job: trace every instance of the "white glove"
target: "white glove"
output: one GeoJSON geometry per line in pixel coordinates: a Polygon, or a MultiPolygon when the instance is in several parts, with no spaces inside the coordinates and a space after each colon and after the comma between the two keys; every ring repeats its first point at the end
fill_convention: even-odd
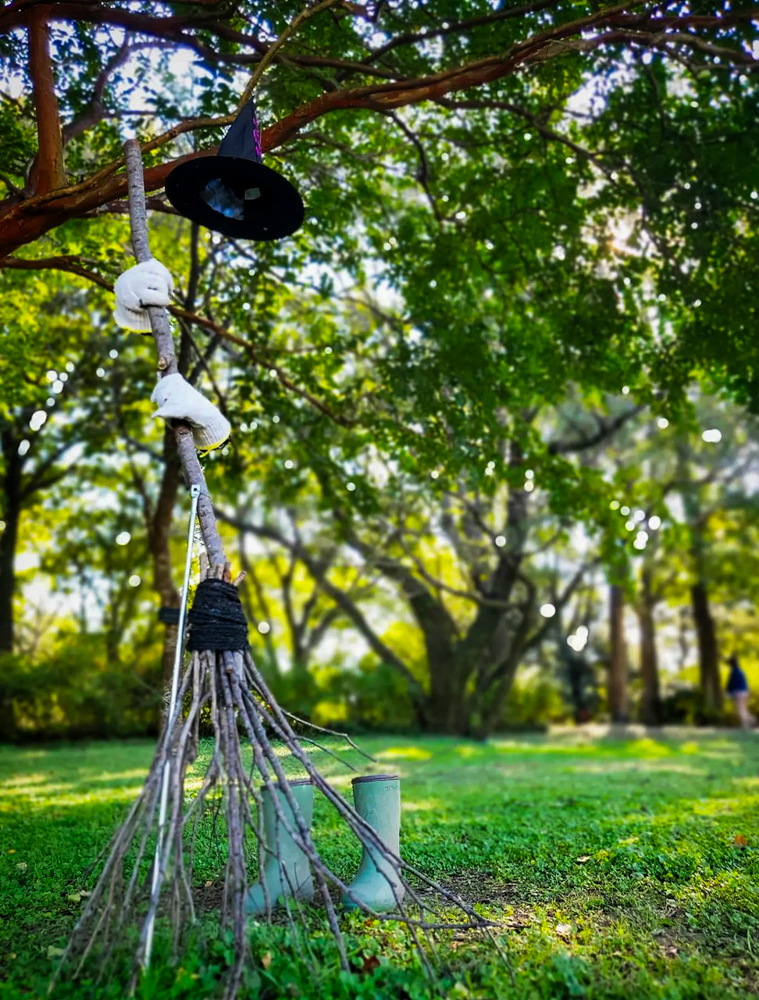
{"type": "Polygon", "coordinates": [[[206,452],[222,446],[229,438],[231,430],[230,423],[217,408],[179,374],[175,373],[161,378],[153,392],[151,400],[159,405],[159,409],[152,416],[167,419],[184,420],[192,426],[194,442],[197,449],[206,452]]]}
{"type": "Polygon", "coordinates": [[[137,264],[120,275],[115,284],[116,303],[114,313],[115,322],[124,329],[140,332],[150,332],[151,326],[146,306],[166,306],[170,304],[173,287],[173,280],[167,268],[152,257],[150,260],[137,264]]]}

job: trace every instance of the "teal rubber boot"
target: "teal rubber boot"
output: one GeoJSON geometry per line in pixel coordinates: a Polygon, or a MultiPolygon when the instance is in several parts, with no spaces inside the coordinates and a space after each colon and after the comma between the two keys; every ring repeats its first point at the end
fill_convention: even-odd
{"type": "MultiPolygon", "coordinates": [[[[249,888],[246,901],[246,912],[250,915],[261,915],[283,903],[283,898],[302,900],[311,900],[314,894],[312,875],[306,854],[296,844],[276,814],[271,791],[262,786],[263,829],[264,845],[259,845],[259,851],[266,850],[262,879],[249,888]],[[268,894],[268,908],[264,887],[264,883],[268,894]],[[278,851],[281,863],[276,856],[278,851]]],[[[308,779],[289,781],[289,786],[305,823],[311,829],[314,799],[314,787],[308,779]]],[[[281,788],[275,786],[281,809],[291,827],[295,830],[295,821],[292,810],[281,788]]]]}
{"type": "MultiPolygon", "coordinates": [[[[372,775],[353,779],[354,804],[357,812],[376,832],[384,845],[395,855],[399,856],[400,812],[400,781],[398,775],[372,775]]],[[[358,908],[358,901],[375,912],[393,911],[403,899],[404,890],[400,874],[395,864],[375,847],[365,844],[358,873],[349,887],[350,892],[355,899],[344,892],[342,899],[343,906],[348,910],[358,908]]]]}

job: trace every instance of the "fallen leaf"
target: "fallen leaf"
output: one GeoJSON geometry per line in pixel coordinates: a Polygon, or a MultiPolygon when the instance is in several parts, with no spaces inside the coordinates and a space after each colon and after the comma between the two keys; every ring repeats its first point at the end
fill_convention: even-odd
{"type": "Polygon", "coordinates": [[[16,853],[16,850],[14,849],[9,849],[7,853],[12,854],[16,853]]]}
{"type": "Polygon", "coordinates": [[[210,880],[208,881],[206,881],[205,886],[207,888],[211,887],[213,884],[214,883],[210,880]]]}
{"type": "Polygon", "coordinates": [[[567,936],[571,934],[572,928],[570,924],[566,923],[559,923],[556,927],[556,933],[562,936],[567,936]]]}
{"type": "Polygon", "coordinates": [[[17,862],[17,868],[21,870],[26,870],[28,866],[27,863],[23,862],[19,862],[18,864],[17,862]]]}
{"type": "Polygon", "coordinates": [[[267,952],[262,956],[261,960],[261,964],[264,969],[268,970],[272,962],[272,956],[271,952],[267,952]]]}
{"type": "Polygon", "coordinates": [[[379,967],[380,961],[378,957],[374,955],[365,958],[360,971],[364,974],[369,974],[379,967]]]}
{"type": "Polygon", "coordinates": [[[81,898],[81,893],[75,892],[76,893],[69,894],[67,898],[71,901],[75,903],[80,902],[81,898]]]}
{"type": "Polygon", "coordinates": [[[85,897],[89,896],[91,895],[91,891],[84,890],[80,890],[79,892],[80,896],[85,897]]]}
{"type": "Polygon", "coordinates": [[[743,848],[747,846],[747,838],[743,835],[739,834],[734,837],[733,844],[738,847],[743,848]]]}
{"type": "Polygon", "coordinates": [[[664,949],[664,955],[669,958],[675,958],[678,954],[678,948],[673,945],[664,949]]]}
{"type": "Polygon", "coordinates": [[[591,856],[587,855],[584,855],[577,858],[576,859],[577,862],[581,864],[585,864],[587,861],[591,860],[591,856]]]}
{"type": "Polygon", "coordinates": [[[64,954],[64,949],[50,945],[47,950],[47,958],[53,958],[62,957],[64,954]]]}

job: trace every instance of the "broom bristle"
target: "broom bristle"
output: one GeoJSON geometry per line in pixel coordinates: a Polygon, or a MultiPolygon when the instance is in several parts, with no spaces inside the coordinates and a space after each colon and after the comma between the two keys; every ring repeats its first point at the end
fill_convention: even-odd
{"type": "MultiPolygon", "coordinates": [[[[484,929],[492,925],[464,902],[390,852],[375,831],[319,773],[256,666],[250,652],[193,652],[183,676],[174,717],[167,722],[141,793],[112,842],[100,876],[72,936],[61,965],[79,976],[95,950],[102,971],[129,930],[139,930],[139,944],[133,961],[132,989],[147,961],[146,946],[159,913],[172,929],[175,951],[180,949],[187,927],[196,919],[193,895],[193,862],[197,833],[204,819],[217,827],[221,815],[227,848],[219,927],[231,932],[235,957],[227,973],[225,997],[235,997],[248,953],[249,934],[245,909],[250,861],[246,845],[250,831],[259,845],[259,866],[265,856],[276,856],[285,884],[288,874],[279,846],[263,843],[261,785],[273,794],[276,785],[288,807],[283,806],[279,793],[270,795],[277,821],[307,857],[343,970],[350,969],[331,888],[353,900],[358,908],[380,920],[399,921],[406,925],[428,970],[431,929],[484,929]],[[312,784],[325,796],[361,843],[388,864],[395,875],[397,907],[392,913],[376,913],[366,906],[320,857],[283,768],[283,749],[305,771],[312,784]],[[188,794],[187,782],[199,755],[201,711],[209,709],[213,731],[213,749],[195,794],[188,794]],[[169,807],[164,830],[157,830],[162,773],[169,764],[169,807]],[[439,913],[435,896],[458,908],[461,920],[439,913]],[[253,767],[245,767],[241,727],[252,747],[253,767]],[[147,865],[155,838],[160,838],[159,869],[147,865]]],[[[306,926],[307,914],[293,893],[284,910],[288,923],[306,926]]],[[[223,578],[224,566],[211,569],[213,578],[223,578]]],[[[274,900],[267,900],[268,917],[272,917],[274,900]]],[[[293,936],[304,958],[300,935],[293,936]]]]}

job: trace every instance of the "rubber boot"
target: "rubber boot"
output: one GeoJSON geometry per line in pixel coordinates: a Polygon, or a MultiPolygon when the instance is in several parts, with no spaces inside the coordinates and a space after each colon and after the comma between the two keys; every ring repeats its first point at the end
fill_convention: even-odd
{"type": "MultiPolygon", "coordinates": [[[[282,905],[283,897],[305,900],[312,900],[314,893],[312,875],[306,854],[296,844],[276,814],[271,791],[262,786],[263,829],[264,845],[259,845],[259,850],[266,849],[262,879],[249,888],[246,901],[246,912],[250,915],[258,915],[268,912],[262,880],[268,891],[268,901],[271,908],[282,905]]],[[[310,829],[312,820],[314,799],[314,787],[308,778],[289,782],[289,786],[306,825],[310,829]]],[[[293,812],[281,788],[277,784],[277,794],[282,811],[292,828],[296,829],[293,812]]]]}
{"type": "MultiPolygon", "coordinates": [[[[357,812],[376,832],[384,845],[395,855],[399,856],[400,810],[400,783],[398,775],[373,775],[353,779],[354,804],[357,812]]],[[[403,898],[404,890],[400,875],[395,864],[381,854],[377,848],[363,843],[363,854],[358,872],[349,889],[355,900],[344,892],[341,902],[346,909],[358,909],[358,901],[376,912],[390,911],[396,908],[403,898]]]]}

